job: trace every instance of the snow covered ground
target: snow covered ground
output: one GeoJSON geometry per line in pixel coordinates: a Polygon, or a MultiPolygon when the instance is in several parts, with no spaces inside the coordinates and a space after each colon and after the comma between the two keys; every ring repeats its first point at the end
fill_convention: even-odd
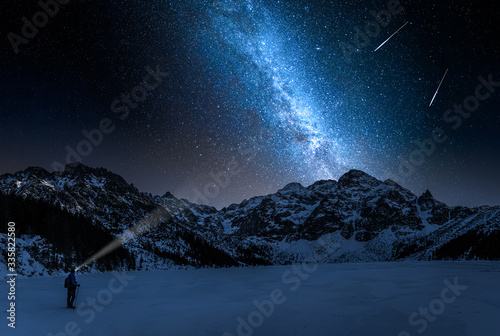
{"type": "Polygon", "coordinates": [[[8,328],[8,285],[5,279],[0,285],[1,322],[0,335],[123,335],[198,335],[228,336],[233,335],[317,335],[379,335],[390,336],[427,335],[477,336],[498,334],[500,317],[500,262],[406,262],[402,263],[384,263],[321,265],[309,265],[270,267],[139,272],[76,275],[82,285],[77,300],[78,310],[65,309],[65,291],[62,277],[51,277],[16,279],[16,329],[8,328]]]}

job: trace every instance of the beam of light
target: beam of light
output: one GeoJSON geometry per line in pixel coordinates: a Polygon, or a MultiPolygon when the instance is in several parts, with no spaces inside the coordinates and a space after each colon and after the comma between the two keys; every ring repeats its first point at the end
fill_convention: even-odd
{"type": "Polygon", "coordinates": [[[124,232],[111,242],[96,253],[91,256],[75,269],[78,270],[86,266],[112,252],[126,243],[150,231],[157,226],[171,218],[171,214],[162,206],[166,203],[158,206],[151,212],[138,221],[136,225],[124,232]]]}
{"type": "Polygon", "coordinates": [[[395,35],[410,22],[408,21],[402,26],[387,39],[373,51],[376,52],[378,50],[385,44],[395,35]]]}
{"type": "Polygon", "coordinates": [[[447,68],[445,72],[445,73],[442,78],[436,91],[429,105],[429,107],[432,106],[433,103],[443,82],[447,74],[448,70],[447,68]]]}

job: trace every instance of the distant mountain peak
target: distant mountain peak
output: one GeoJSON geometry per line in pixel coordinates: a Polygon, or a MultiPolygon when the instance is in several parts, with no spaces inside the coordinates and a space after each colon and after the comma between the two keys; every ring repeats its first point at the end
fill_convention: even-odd
{"type": "Polygon", "coordinates": [[[309,190],[323,194],[325,194],[329,193],[333,190],[337,183],[337,181],[333,180],[319,180],[307,187],[309,190]]]}
{"type": "Polygon", "coordinates": [[[176,197],[171,193],[167,191],[162,197],[163,198],[171,198],[176,199],[176,197]]]}
{"type": "Polygon", "coordinates": [[[434,198],[431,192],[427,189],[426,190],[421,196],[421,197],[429,199],[434,199],[434,198]]]}
{"type": "Polygon", "coordinates": [[[398,183],[391,179],[387,179],[383,182],[388,185],[397,187],[401,187],[398,183]]]}
{"type": "Polygon", "coordinates": [[[342,186],[346,186],[354,184],[368,183],[368,184],[372,185],[381,183],[381,182],[372,176],[362,171],[354,169],[353,169],[351,170],[350,170],[339,178],[338,184],[342,186]]]}
{"type": "Polygon", "coordinates": [[[427,189],[422,195],[418,197],[418,203],[421,205],[425,203],[432,203],[433,205],[436,204],[437,200],[433,197],[432,193],[427,189]]]}
{"type": "Polygon", "coordinates": [[[39,178],[46,178],[52,175],[48,172],[48,171],[41,167],[31,166],[24,170],[24,173],[35,176],[39,178]]]}
{"type": "Polygon", "coordinates": [[[85,174],[92,173],[97,170],[101,169],[105,169],[103,168],[92,168],[83,164],[84,163],[78,162],[73,162],[75,163],[70,163],[65,166],[63,173],[83,173],[85,174]]]}
{"type": "MultiPolygon", "coordinates": [[[[81,178],[85,178],[92,175],[96,177],[101,177],[120,185],[129,186],[129,184],[119,175],[110,171],[105,168],[100,167],[96,168],[90,167],[80,162],[74,162],[66,165],[64,171],[57,174],[64,177],[81,178]]],[[[131,187],[135,188],[132,184],[131,187]]]]}
{"type": "Polygon", "coordinates": [[[297,182],[293,182],[288,184],[285,187],[279,190],[278,189],[278,193],[283,193],[296,191],[300,191],[306,188],[299,183],[297,182]]]}
{"type": "Polygon", "coordinates": [[[447,206],[445,204],[435,199],[431,192],[427,189],[422,195],[418,197],[417,202],[421,207],[424,210],[433,209],[438,207],[442,208],[447,206]]]}

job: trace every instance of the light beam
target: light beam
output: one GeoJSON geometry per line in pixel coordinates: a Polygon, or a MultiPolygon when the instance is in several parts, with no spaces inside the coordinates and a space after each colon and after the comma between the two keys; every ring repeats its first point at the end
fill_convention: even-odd
{"type": "Polygon", "coordinates": [[[76,268],[77,271],[83,267],[90,264],[94,261],[110,253],[124,244],[153,229],[153,228],[170,219],[172,215],[164,208],[163,204],[157,206],[154,210],[138,221],[136,225],[122,233],[121,235],[86,260],[76,268]]]}

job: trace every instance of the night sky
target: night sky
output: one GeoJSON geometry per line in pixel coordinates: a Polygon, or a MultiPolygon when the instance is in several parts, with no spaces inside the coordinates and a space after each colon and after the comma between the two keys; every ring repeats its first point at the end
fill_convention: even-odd
{"type": "MultiPolygon", "coordinates": [[[[0,175],[39,165],[51,171],[70,161],[81,161],[88,166],[108,168],[143,191],[161,195],[168,191],[176,196],[220,207],[251,197],[274,192],[293,181],[307,186],[320,179],[337,179],[349,169],[360,169],[382,180],[390,178],[418,194],[429,188],[436,198],[450,205],[500,205],[500,46],[499,1],[406,1],[264,1],[242,0],[202,1],[160,1],[112,0],[104,2],[71,0],[49,15],[37,14],[42,8],[37,1],[3,0],[1,7],[0,84],[0,175]],[[40,26],[35,35],[26,39],[21,28],[35,16],[40,26]],[[440,89],[429,107],[441,81],[440,89]],[[376,49],[394,33],[393,37],[376,49]]],[[[33,30],[25,27],[24,33],[33,35],[33,30]]]]}

